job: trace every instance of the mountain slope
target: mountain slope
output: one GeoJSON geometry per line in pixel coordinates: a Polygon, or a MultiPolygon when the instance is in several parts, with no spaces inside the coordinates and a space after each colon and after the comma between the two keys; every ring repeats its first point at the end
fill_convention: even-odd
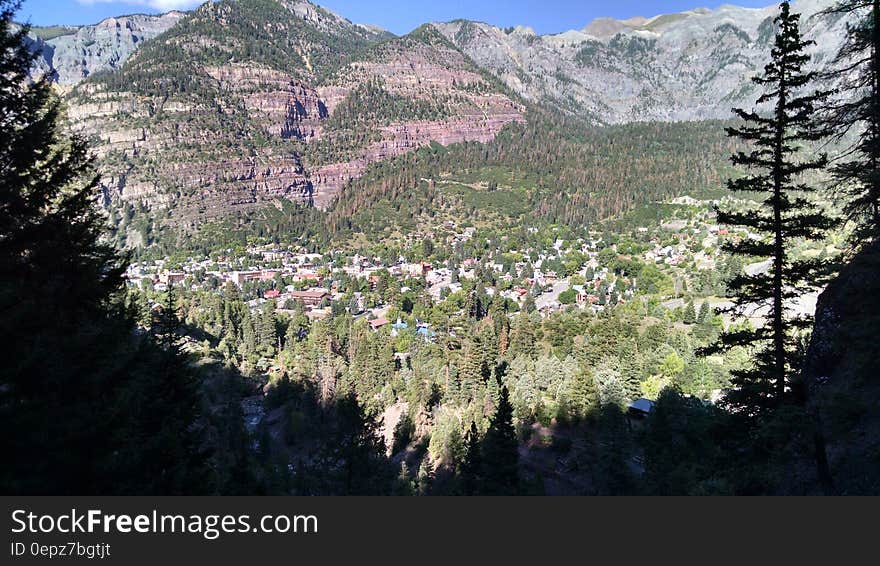
{"type": "Polygon", "coordinates": [[[143,15],[132,15],[109,18],[95,25],[75,27],[32,28],[30,36],[34,50],[40,53],[37,66],[40,71],[50,73],[59,84],[69,87],[77,84],[93,74],[119,69],[140,46],[170,29],[184,17],[184,13],[175,11],[157,16],[143,15]]]}
{"type": "MultiPolygon", "coordinates": [[[[510,88],[531,101],[550,101],[565,110],[605,124],[644,120],[685,120],[730,118],[730,107],[751,105],[755,92],[750,80],[766,63],[773,38],[772,20],[779,8],[775,5],[760,10],[725,6],[715,10],[699,9],[681,13],[626,20],[598,19],[582,30],[541,37],[525,27],[504,30],[482,23],[459,21],[432,25],[480,65],[500,77],[510,88]]],[[[793,9],[802,14],[802,26],[805,36],[817,43],[812,49],[815,64],[827,61],[841,46],[847,19],[817,14],[832,4],[833,0],[800,0],[793,3],[793,9]]]]}
{"type": "MultiPolygon", "coordinates": [[[[667,197],[677,190],[707,188],[719,179],[718,157],[729,149],[713,137],[710,161],[694,167],[676,160],[679,131],[658,144],[656,131],[640,142],[657,155],[669,155],[678,169],[646,174],[661,186],[644,187],[628,174],[609,179],[589,178],[597,138],[584,130],[592,124],[728,118],[731,105],[750,105],[755,95],[749,79],[766,62],[776,7],[755,10],[731,7],[619,21],[597,20],[582,30],[541,37],[527,28],[503,29],[465,21],[425,25],[403,38],[351,22],[309,2],[293,0],[226,0],[202,5],[153,40],[145,41],[120,69],[94,74],[74,88],[68,99],[73,127],[93,139],[103,175],[104,201],[119,224],[120,243],[143,246],[165,228],[188,231],[204,223],[281,205],[282,200],[336,210],[330,220],[336,230],[350,222],[337,213],[377,210],[368,199],[386,200],[391,208],[433,201],[406,191],[421,190],[421,177],[401,176],[395,165],[352,184],[373,166],[434,144],[490,143],[512,125],[499,143],[486,148],[475,144],[450,152],[426,151],[412,159],[439,160],[434,164],[403,165],[412,172],[449,173],[452,165],[468,162],[470,169],[535,180],[530,194],[469,195],[491,207],[495,198],[529,204],[543,219],[564,223],[592,222],[641,202],[649,195],[667,197]],[[543,119],[561,109],[571,120],[543,119]],[[694,174],[692,184],[680,175],[681,170],[694,174]],[[534,159],[533,151],[546,153],[544,162],[534,159]]],[[[846,21],[812,16],[832,0],[800,0],[807,35],[817,40],[816,61],[821,64],[837,49],[846,21]]],[[[626,172],[640,171],[643,161],[618,164],[626,172]]],[[[470,184],[487,182],[481,174],[469,173],[470,184]]],[[[642,150],[626,153],[634,159],[652,158],[642,150]]],[[[66,30],[45,30],[45,36],[63,34],[66,30]]]]}
{"type": "Polygon", "coordinates": [[[337,71],[327,84],[318,89],[328,108],[329,117],[320,133],[320,142],[309,149],[310,160],[315,166],[313,180],[319,195],[315,202],[323,206],[351,179],[359,177],[369,164],[400,155],[435,142],[444,145],[468,141],[489,142],[507,124],[523,121],[525,109],[494,77],[487,76],[441,35],[429,27],[422,27],[409,35],[376,45],[356,60],[337,71]]]}
{"type": "MultiPolygon", "coordinates": [[[[343,184],[360,175],[367,165],[428,144],[490,139],[507,123],[522,119],[523,107],[511,99],[501,84],[488,78],[441,35],[427,28],[404,38],[390,39],[387,33],[357,25],[309,3],[280,0],[225,1],[203,5],[164,34],[143,46],[118,72],[100,74],[78,85],[69,98],[74,129],[92,137],[101,161],[106,203],[130,219],[140,207],[149,210],[163,224],[187,229],[207,220],[266,205],[280,198],[324,207],[343,184]]],[[[142,226],[139,234],[127,234],[128,243],[145,244],[151,228],[142,226]]]]}
{"type": "Polygon", "coordinates": [[[597,127],[567,115],[533,109],[526,124],[512,124],[487,144],[468,143],[428,148],[371,166],[361,178],[342,188],[328,214],[329,233],[344,239],[351,233],[366,235],[368,239],[405,239],[412,234],[430,233],[448,220],[454,225],[494,228],[501,233],[549,224],[575,227],[592,226],[639,205],[659,201],[684,194],[700,195],[719,188],[728,169],[727,161],[737,144],[725,135],[723,122],[644,123],[597,127]]]}

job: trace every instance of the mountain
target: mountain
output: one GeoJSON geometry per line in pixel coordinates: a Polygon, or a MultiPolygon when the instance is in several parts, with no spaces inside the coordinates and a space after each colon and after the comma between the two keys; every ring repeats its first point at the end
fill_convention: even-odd
{"type": "Polygon", "coordinates": [[[109,18],[95,25],[76,27],[33,27],[30,36],[34,50],[39,52],[38,68],[42,71],[51,73],[59,85],[70,86],[75,85],[93,74],[121,68],[127,60],[140,46],[168,30],[185,17],[185,13],[174,11],[159,16],[141,15],[132,15],[109,18]]]}
{"type": "MultiPolygon", "coordinates": [[[[482,67],[497,75],[513,90],[531,102],[550,102],[569,112],[590,118],[597,123],[617,123],[644,120],[694,120],[730,117],[730,107],[750,105],[756,96],[750,80],[767,62],[774,34],[772,21],[777,11],[776,4],[759,10],[727,5],[715,10],[702,9],[627,20],[597,19],[584,28],[559,34],[540,36],[527,27],[500,29],[487,24],[462,20],[432,25],[482,67]]],[[[793,10],[802,14],[803,35],[817,43],[811,50],[816,65],[827,61],[840,47],[848,19],[820,14],[834,0],[798,0],[793,3],[793,10]]]]}
{"type": "MultiPolygon", "coordinates": [[[[524,108],[498,80],[482,71],[432,27],[424,27],[400,39],[370,27],[357,25],[309,2],[278,0],[225,1],[204,4],[156,39],[144,44],[117,72],[96,74],[78,85],[68,97],[73,128],[92,139],[101,164],[105,202],[130,217],[139,209],[150,209],[159,224],[186,227],[235,212],[257,208],[282,199],[326,207],[343,184],[360,175],[369,164],[434,142],[489,141],[504,125],[523,119],[524,108]]],[[[139,244],[148,228],[128,243],[139,244]]]]}
{"type": "Polygon", "coordinates": [[[351,179],[359,177],[369,164],[391,158],[434,143],[445,145],[469,141],[490,142],[506,125],[524,120],[525,107],[493,77],[484,73],[434,29],[426,26],[408,35],[373,46],[352,62],[336,71],[318,90],[327,107],[329,117],[314,134],[318,141],[310,150],[311,162],[315,164],[313,179],[317,195],[314,202],[323,206],[351,179]]]}
{"type": "MultiPolygon", "coordinates": [[[[716,184],[730,146],[705,130],[722,128],[718,123],[695,129],[713,153],[700,162],[662,168],[651,155],[674,155],[688,129],[679,128],[646,144],[637,139],[649,130],[622,130],[596,135],[584,131],[597,125],[647,121],[690,121],[729,117],[732,105],[750,105],[755,95],[750,79],[768,59],[776,7],[748,9],[733,6],[626,20],[599,19],[580,30],[542,37],[525,27],[503,29],[468,21],[427,24],[402,37],[351,21],[304,0],[226,0],[206,3],[193,12],[113,18],[85,28],[38,28],[32,32],[35,48],[43,48],[42,66],[53,71],[66,90],[72,128],[93,140],[103,180],[103,202],[117,227],[120,244],[144,246],[169,230],[189,232],[203,224],[292,202],[386,221],[398,215],[380,213],[379,200],[408,217],[436,204],[431,192],[419,192],[422,181],[446,176],[458,164],[468,163],[468,187],[495,181],[503,190],[466,198],[516,213],[500,218],[520,217],[525,203],[551,222],[582,222],[604,218],[652,198],[666,197],[685,186],[694,191],[716,184]],[[577,166],[609,151],[613,141],[652,149],[627,152],[639,165],[603,160],[591,177],[577,166]],[[630,177],[605,175],[615,165],[632,172],[651,168],[652,189],[636,188],[630,177]],[[478,143],[450,153],[415,150],[478,143]],[[524,178],[539,183],[526,188],[524,178]],[[571,119],[549,118],[555,112],[571,119]]],[[[815,40],[815,63],[827,61],[839,46],[847,20],[816,15],[833,0],[799,0],[794,7],[804,13],[805,35],[815,40]]],[[[351,220],[334,212],[329,221],[334,228],[352,227],[351,220]]],[[[458,198],[455,210],[470,209],[458,198]]],[[[364,230],[377,223],[357,222],[364,230]]]]}

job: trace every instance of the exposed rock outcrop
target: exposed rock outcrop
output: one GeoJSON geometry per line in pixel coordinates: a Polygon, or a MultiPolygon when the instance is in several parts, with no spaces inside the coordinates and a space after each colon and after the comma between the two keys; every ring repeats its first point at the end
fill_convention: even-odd
{"type": "Polygon", "coordinates": [[[285,73],[262,66],[235,64],[221,67],[207,67],[206,72],[218,81],[224,91],[236,93],[242,97],[251,116],[262,122],[268,134],[286,139],[294,137],[303,141],[307,141],[319,135],[321,124],[329,115],[327,107],[315,89],[294,79],[285,73]]]}
{"type": "Polygon", "coordinates": [[[65,86],[74,86],[93,74],[103,71],[110,71],[121,68],[128,59],[141,45],[163,33],[178,23],[186,14],[174,11],[159,16],[139,15],[122,16],[106,19],[97,24],[72,29],[70,34],[65,34],[45,40],[39,39],[36,32],[31,34],[35,51],[41,52],[37,65],[39,69],[53,74],[58,83],[65,86]]]}
{"type": "Polygon", "coordinates": [[[804,375],[809,411],[816,417],[827,457],[827,468],[835,492],[843,494],[876,494],[880,491],[880,390],[880,350],[877,337],[880,333],[880,241],[856,256],[819,297],[814,328],[805,364],[804,375]]]}
{"type": "Polygon", "coordinates": [[[170,31],[144,48],[113,75],[99,76],[78,85],[69,96],[70,116],[75,130],[93,139],[104,181],[104,200],[110,207],[136,203],[154,211],[162,208],[175,227],[186,227],[282,198],[326,208],[344,183],[361,175],[371,163],[394,157],[435,142],[446,145],[466,141],[488,142],[508,123],[524,120],[524,107],[482,74],[477,66],[439,34],[430,30],[382,42],[388,34],[356,25],[308,2],[282,0],[259,8],[235,3],[205,4],[170,31]],[[345,119],[332,120],[342,104],[347,102],[345,119]]]}
{"type": "MultiPolygon", "coordinates": [[[[644,120],[692,120],[731,117],[731,107],[752,105],[756,87],[749,81],[767,62],[774,35],[772,20],[778,12],[778,4],[769,3],[767,8],[755,9],[726,5],[713,10],[699,9],[647,18],[632,18],[627,20],[599,19],[584,28],[553,35],[538,36],[530,28],[501,29],[479,22],[459,21],[431,24],[480,65],[500,77],[509,87],[528,100],[554,103],[566,111],[592,117],[596,122],[617,123],[644,120]]],[[[801,26],[806,38],[817,42],[811,49],[816,64],[823,64],[837,53],[845,36],[846,25],[853,18],[819,14],[835,0],[795,0],[792,9],[802,15],[801,26]]]]}

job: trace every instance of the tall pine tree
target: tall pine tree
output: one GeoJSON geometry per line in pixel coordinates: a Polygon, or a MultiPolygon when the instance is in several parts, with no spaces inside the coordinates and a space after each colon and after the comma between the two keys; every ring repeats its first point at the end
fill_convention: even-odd
{"type": "Polygon", "coordinates": [[[519,487],[518,468],[518,443],[513,421],[513,408],[510,402],[507,387],[502,387],[499,403],[488,430],[483,440],[482,455],[482,486],[483,494],[490,495],[516,495],[519,487]]]}
{"type": "Polygon", "coordinates": [[[823,261],[816,259],[792,259],[791,249],[797,241],[820,239],[835,222],[806,198],[813,189],[802,181],[803,174],[822,169],[827,165],[827,156],[806,157],[803,145],[821,139],[821,129],[817,127],[816,107],[825,97],[824,93],[805,93],[813,84],[817,74],[803,70],[809,59],[804,49],[812,43],[802,40],[799,30],[799,15],[792,13],[788,2],[783,2],[775,21],[777,32],[771,60],[763,74],[752,80],[765,89],[757,101],[758,106],[770,107],[766,115],[756,110],[734,109],[744,124],[727,129],[728,134],[747,143],[749,150],[732,155],[732,162],[745,170],[745,176],[727,181],[730,191],[763,195],[764,199],[757,208],[746,210],[719,210],[719,223],[742,226],[762,237],[727,243],[724,248],[730,253],[751,258],[770,258],[771,266],[767,274],[739,274],[729,285],[735,296],[733,311],[740,313],[754,309],[755,305],[767,308],[765,324],[756,330],[749,329],[726,333],[722,338],[723,347],[742,345],[758,348],[753,367],[733,373],[736,389],[727,396],[730,405],[753,416],[774,408],[783,401],[796,369],[793,365],[797,331],[809,327],[811,319],[791,314],[790,300],[818,286],[826,270],[823,261]]]}
{"type": "Polygon", "coordinates": [[[462,488],[465,495],[475,495],[479,494],[480,474],[482,466],[480,436],[475,422],[472,422],[470,428],[465,436],[465,455],[460,467],[460,472],[462,484],[462,488]]]}

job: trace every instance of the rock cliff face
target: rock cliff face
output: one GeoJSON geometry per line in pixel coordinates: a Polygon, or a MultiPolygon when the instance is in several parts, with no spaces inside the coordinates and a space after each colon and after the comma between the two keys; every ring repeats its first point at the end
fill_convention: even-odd
{"type": "Polygon", "coordinates": [[[117,72],[97,76],[78,85],[69,96],[72,127],[94,140],[104,180],[105,203],[110,207],[144,206],[153,211],[162,210],[168,224],[184,228],[228,214],[261,206],[280,198],[326,207],[346,181],[359,176],[372,163],[393,157],[434,142],[490,141],[509,122],[523,120],[524,108],[494,79],[486,75],[441,35],[428,28],[406,37],[390,39],[387,33],[359,26],[309,3],[277,0],[226,1],[205,5],[141,49],[117,72]]]}
{"type": "Polygon", "coordinates": [[[228,93],[234,93],[241,97],[250,116],[264,127],[268,135],[285,139],[294,138],[306,141],[317,136],[323,122],[329,115],[327,107],[317,91],[311,86],[298,82],[288,75],[263,66],[239,64],[233,64],[225,66],[206,67],[205,72],[219,82],[220,88],[228,93]]]}
{"type": "Polygon", "coordinates": [[[816,416],[819,428],[825,443],[831,482],[835,491],[842,494],[876,494],[880,488],[880,411],[876,401],[880,395],[880,350],[877,346],[877,336],[880,331],[880,243],[875,243],[852,260],[820,296],[810,345],[807,354],[804,376],[810,411],[816,416]]]}
{"type": "MultiPolygon", "coordinates": [[[[346,108],[375,116],[372,139],[347,159],[320,165],[313,172],[316,205],[326,207],[341,187],[348,181],[361,175],[369,164],[394,157],[433,143],[445,145],[469,141],[487,142],[492,140],[505,125],[524,120],[525,108],[482,75],[469,59],[440,36],[429,30],[419,30],[411,37],[399,38],[376,46],[364,56],[337,71],[328,85],[318,88],[331,115],[367,84],[382,84],[378,96],[361,101],[364,107],[346,108]],[[377,106],[389,105],[388,98],[431,108],[422,115],[411,114],[405,110],[377,106]]],[[[331,122],[320,134],[329,144],[351,133],[344,128],[334,128],[331,122]]]]}
{"type": "Polygon", "coordinates": [[[125,204],[145,205],[151,209],[162,209],[175,218],[176,227],[185,228],[220,217],[237,208],[248,209],[277,198],[306,202],[311,200],[312,185],[298,155],[279,146],[255,139],[259,126],[264,129],[263,141],[274,131],[280,133],[285,123],[286,99],[280,102],[280,114],[273,114],[277,109],[264,100],[254,98],[207,100],[199,98],[160,99],[138,96],[132,93],[108,92],[99,86],[85,85],[74,92],[78,95],[69,112],[74,129],[91,138],[99,158],[105,202],[109,207],[125,204]],[[247,119],[247,103],[251,104],[258,119],[249,131],[247,119]]]}
{"type": "Polygon", "coordinates": [[[143,43],[152,39],[163,33],[178,23],[186,15],[181,12],[170,12],[159,16],[135,15],[109,18],[95,25],[70,28],[71,32],[44,40],[40,39],[41,31],[38,27],[31,34],[35,50],[40,51],[39,69],[53,73],[58,83],[65,86],[73,86],[97,72],[110,71],[121,68],[128,59],[143,43]]]}
{"type": "MultiPolygon", "coordinates": [[[[608,123],[642,120],[688,120],[729,117],[731,106],[750,105],[755,95],[749,79],[767,62],[776,6],[763,9],[723,8],[625,20],[598,20],[579,31],[540,37],[528,28],[501,30],[485,24],[462,21],[427,25],[402,38],[351,22],[309,2],[292,0],[225,0],[205,4],[193,13],[120,17],[53,37],[33,38],[35,47],[44,49],[43,67],[54,70],[60,83],[73,87],[68,102],[75,129],[94,139],[105,183],[105,202],[112,207],[138,206],[165,211],[169,225],[186,226],[284,198],[329,208],[340,188],[371,165],[433,143],[490,142],[507,124],[525,120],[525,100],[608,123]]],[[[818,14],[834,0],[797,0],[805,36],[818,42],[813,48],[816,63],[827,61],[838,49],[847,20],[818,14]]]]}
{"type": "MultiPolygon", "coordinates": [[[[681,13],[626,20],[599,19],[584,28],[555,35],[538,36],[527,27],[504,30],[482,23],[459,21],[433,25],[481,66],[495,73],[512,89],[529,101],[550,101],[571,112],[592,117],[596,122],[615,123],[643,120],[691,120],[730,117],[731,107],[752,105],[755,92],[750,80],[767,62],[774,35],[772,19],[778,11],[778,4],[758,10],[726,5],[716,10],[698,9],[681,13]]],[[[795,0],[793,10],[802,14],[802,32],[817,43],[811,49],[815,62],[824,63],[839,50],[848,19],[819,14],[834,0],[795,0]]]]}

